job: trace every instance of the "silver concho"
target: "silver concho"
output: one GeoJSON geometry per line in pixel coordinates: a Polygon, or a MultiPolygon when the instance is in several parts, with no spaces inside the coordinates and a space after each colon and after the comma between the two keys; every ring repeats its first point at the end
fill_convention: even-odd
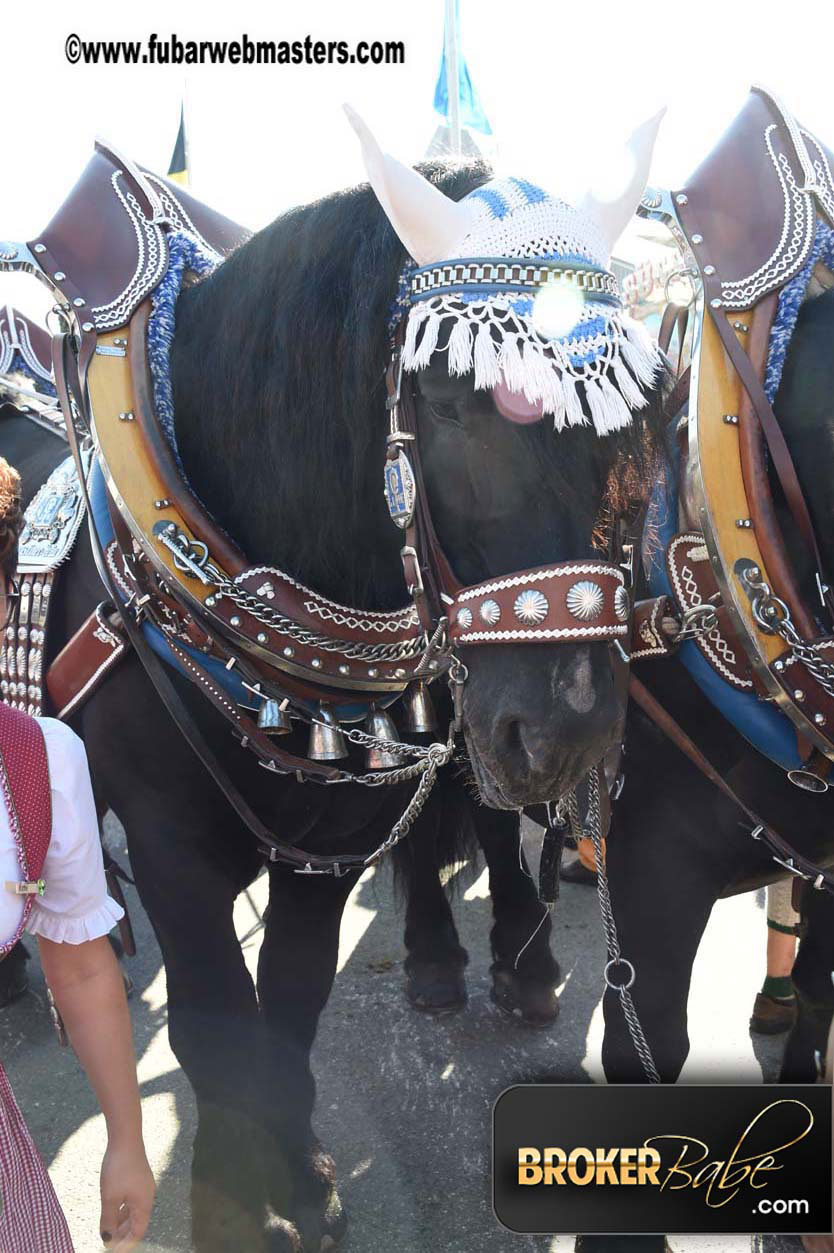
{"type": "Polygon", "coordinates": [[[472,626],[473,618],[471,610],[467,607],[463,607],[457,611],[457,621],[460,627],[467,631],[472,626]]]}
{"type": "Polygon", "coordinates": [[[487,599],[480,606],[479,613],[482,620],[488,625],[494,625],[499,621],[501,614],[501,610],[499,605],[494,599],[487,599]]]}
{"type": "Polygon", "coordinates": [[[416,494],[414,474],[407,455],[401,450],[395,460],[386,461],[384,491],[390,515],[398,527],[407,529],[413,518],[416,494]]]}
{"type": "Polygon", "coordinates": [[[521,593],[516,599],[513,606],[514,612],[518,619],[527,624],[534,625],[543,621],[548,614],[549,606],[547,599],[539,590],[529,589],[521,593]]]}
{"type": "Polygon", "coordinates": [[[614,607],[616,616],[621,622],[627,619],[629,611],[629,596],[627,590],[623,585],[619,585],[616,589],[614,597],[614,607]]]}
{"type": "Polygon", "coordinates": [[[569,611],[576,618],[585,621],[598,617],[602,613],[604,602],[604,595],[601,587],[595,582],[588,580],[583,580],[571,586],[566,595],[566,604],[569,611]]]}

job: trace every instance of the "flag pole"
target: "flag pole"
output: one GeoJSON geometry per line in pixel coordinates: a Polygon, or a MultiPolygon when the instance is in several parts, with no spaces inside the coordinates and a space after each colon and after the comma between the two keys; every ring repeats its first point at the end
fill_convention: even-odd
{"type": "Polygon", "coordinates": [[[445,32],[446,72],[449,113],[448,117],[452,152],[456,157],[461,155],[461,138],[459,96],[457,7],[457,0],[445,0],[445,32]]]}
{"type": "Polygon", "coordinates": [[[190,128],[188,123],[189,117],[189,112],[187,92],[187,78],[183,77],[181,115],[185,138],[185,153],[186,169],[188,173],[188,183],[189,187],[193,186],[193,173],[191,163],[191,158],[189,138],[190,128]]]}

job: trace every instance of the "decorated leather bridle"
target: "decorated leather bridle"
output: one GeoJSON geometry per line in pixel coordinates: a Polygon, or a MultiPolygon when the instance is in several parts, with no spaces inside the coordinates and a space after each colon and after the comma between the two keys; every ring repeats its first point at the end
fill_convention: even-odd
{"type": "Polygon", "coordinates": [[[405,542],[401,551],[406,583],[420,621],[430,640],[443,631],[448,652],[473,644],[613,642],[629,634],[630,600],[622,565],[614,560],[570,560],[518,571],[464,587],[458,581],[438,539],[432,518],[421,467],[413,381],[402,377],[400,330],[397,334],[386,378],[389,417],[385,493],[392,519],[404,532],[405,542]]]}

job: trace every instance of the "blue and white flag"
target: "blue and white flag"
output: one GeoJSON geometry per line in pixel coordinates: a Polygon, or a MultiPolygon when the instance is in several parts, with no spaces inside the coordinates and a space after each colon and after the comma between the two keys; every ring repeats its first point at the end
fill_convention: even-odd
{"type": "MultiPolygon", "coordinates": [[[[480,98],[472,83],[468,67],[461,50],[459,0],[455,0],[455,32],[457,36],[458,58],[458,88],[460,125],[487,135],[492,135],[492,129],[484,111],[480,98]]],[[[434,110],[449,123],[449,97],[447,75],[447,33],[444,28],[444,43],[439,75],[434,95],[434,110]]]]}

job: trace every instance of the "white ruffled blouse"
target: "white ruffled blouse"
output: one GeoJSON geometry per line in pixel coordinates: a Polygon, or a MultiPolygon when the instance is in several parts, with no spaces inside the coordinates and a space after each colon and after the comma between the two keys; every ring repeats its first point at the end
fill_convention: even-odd
{"type": "MultiPolygon", "coordinates": [[[[45,739],[51,787],[52,813],[52,835],[41,876],[45,882],[44,894],[34,899],[25,930],[53,941],[77,944],[106,935],[123,916],[124,911],[107,893],[96,813],[86,755],[82,742],[70,728],[53,718],[37,719],[45,739]]],[[[0,945],[9,941],[20,924],[25,899],[4,888],[6,881],[21,881],[22,875],[5,805],[0,798],[0,945]]]]}

